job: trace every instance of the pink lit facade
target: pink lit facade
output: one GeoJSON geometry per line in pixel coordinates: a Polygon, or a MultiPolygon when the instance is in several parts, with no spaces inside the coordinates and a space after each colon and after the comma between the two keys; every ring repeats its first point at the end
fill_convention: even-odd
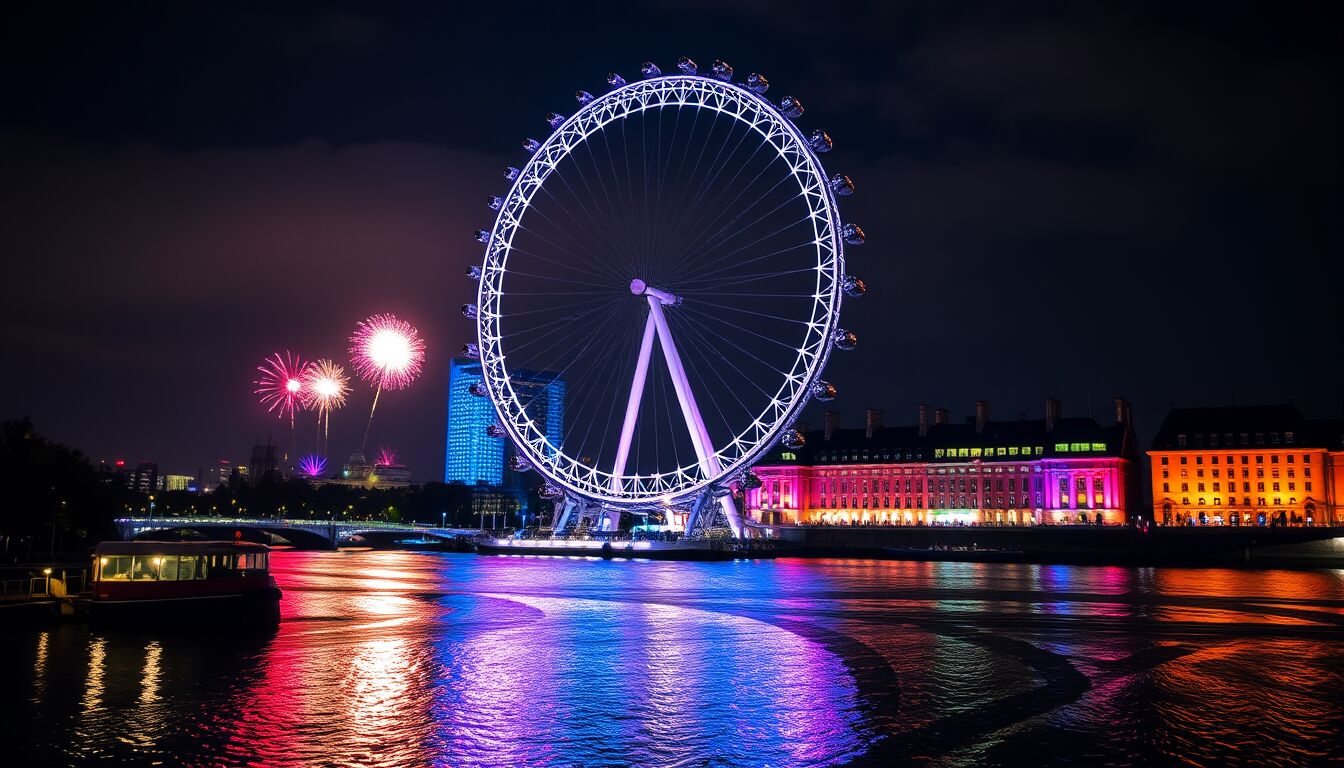
{"type": "Polygon", "coordinates": [[[1064,419],[1058,415],[1058,402],[1047,402],[1047,420],[989,423],[986,404],[979,404],[977,420],[954,426],[942,411],[930,425],[923,407],[920,426],[884,428],[871,411],[868,429],[838,430],[828,414],[829,429],[808,434],[808,445],[796,450],[780,448],[754,469],[762,485],[745,493],[745,507],[750,520],[767,525],[955,525],[1124,524],[1138,501],[1139,467],[1126,403],[1117,400],[1117,423],[1104,427],[1091,419],[1064,419]]]}
{"type": "Polygon", "coordinates": [[[784,465],[756,467],[763,486],[747,491],[746,506],[753,521],[765,524],[903,524],[907,525],[989,523],[1013,525],[1095,523],[1099,513],[1104,524],[1124,524],[1129,503],[1125,489],[1133,469],[1124,458],[1051,458],[1018,463],[985,462],[949,463],[912,462],[897,464],[860,463],[834,467],[784,465]]]}

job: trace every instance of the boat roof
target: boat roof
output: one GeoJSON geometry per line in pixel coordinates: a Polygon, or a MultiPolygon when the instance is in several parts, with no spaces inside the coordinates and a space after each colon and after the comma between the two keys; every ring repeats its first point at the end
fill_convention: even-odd
{"type": "Polygon", "coordinates": [[[96,555],[119,554],[198,554],[202,553],[213,554],[242,551],[250,551],[265,552],[270,550],[269,546],[251,542],[224,541],[110,541],[100,542],[95,549],[96,555]]]}

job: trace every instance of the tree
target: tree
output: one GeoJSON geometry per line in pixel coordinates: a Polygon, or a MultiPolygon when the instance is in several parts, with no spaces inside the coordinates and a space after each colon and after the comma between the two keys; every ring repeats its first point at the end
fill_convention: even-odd
{"type": "Polygon", "coordinates": [[[30,419],[0,421],[0,488],[5,488],[0,506],[0,535],[6,552],[68,551],[87,547],[112,534],[117,500],[114,489],[100,478],[96,470],[81,452],[47,440],[36,433],[30,419]]]}

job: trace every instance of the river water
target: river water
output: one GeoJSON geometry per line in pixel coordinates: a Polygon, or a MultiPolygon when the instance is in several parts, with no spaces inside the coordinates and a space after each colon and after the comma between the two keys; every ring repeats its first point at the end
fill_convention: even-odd
{"type": "Polygon", "coordinates": [[[574,766],[1071,765],[1326,765],[1344,762],[1344,571],[1248,571],[782,559],[774,562],[666,563],[377,551],[301,552],[275,552],[271,565],[285,593],[282,624],[274,635],[248,636],[222,615],[216,628],[194,632],[106,631],[81,625],[0,629],[1,764],[15,766],[100,763],[146,765],[574,766]]]}

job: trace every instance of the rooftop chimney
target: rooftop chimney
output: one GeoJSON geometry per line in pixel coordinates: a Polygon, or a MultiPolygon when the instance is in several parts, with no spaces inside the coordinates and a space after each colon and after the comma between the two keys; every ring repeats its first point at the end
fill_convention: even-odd
{"type": "Polygon", "coordinates": [[[983,433],[988,420],[989,402],[982,400],[978,400],[975,404],[975,424],[977,433],[983,433]]]}
{"type": "Polygon", "coordinates": [[[945,425],[950,423],[950,411],[945,408],[937,408],[934,413],[934,421],[935,425],[945,425]]]}
{"type": "Polygon", "coordinates": [[[1061,404],[1059,400],[1048,396],[1045,401],[1045,430],[1049,432],[1054,430],[1057,422],[1061,415],[1061,404]]]}
{"type": "Polygon", "coordinates": [[[1131,418],[1131,406],[1129,402],[1123,398],[1119,397],[1114,399],[1115,409],[1116,424],[1126,424],[1130,422],[1131,418]]]}
{"type": "Polygon", "coordinates": [[[919,406],[919,412],[918,433],[921,438],[927,435],[929,423],[929,406],[922,402],[919,406]]]}
{"type": "Polygon", "coordinates": [[[866,437],[870,439],[873,438],[877,431],[883,427],[883,411],[879,409],[868,409],[866,415],[866,437]]]}
{"type": "Polygon", "coordinates": [[[825,416],[824,427],[824,440],[829,441],[832,437],[839,424],[839,411],[827,410],[824,415],[825,416]]]}

